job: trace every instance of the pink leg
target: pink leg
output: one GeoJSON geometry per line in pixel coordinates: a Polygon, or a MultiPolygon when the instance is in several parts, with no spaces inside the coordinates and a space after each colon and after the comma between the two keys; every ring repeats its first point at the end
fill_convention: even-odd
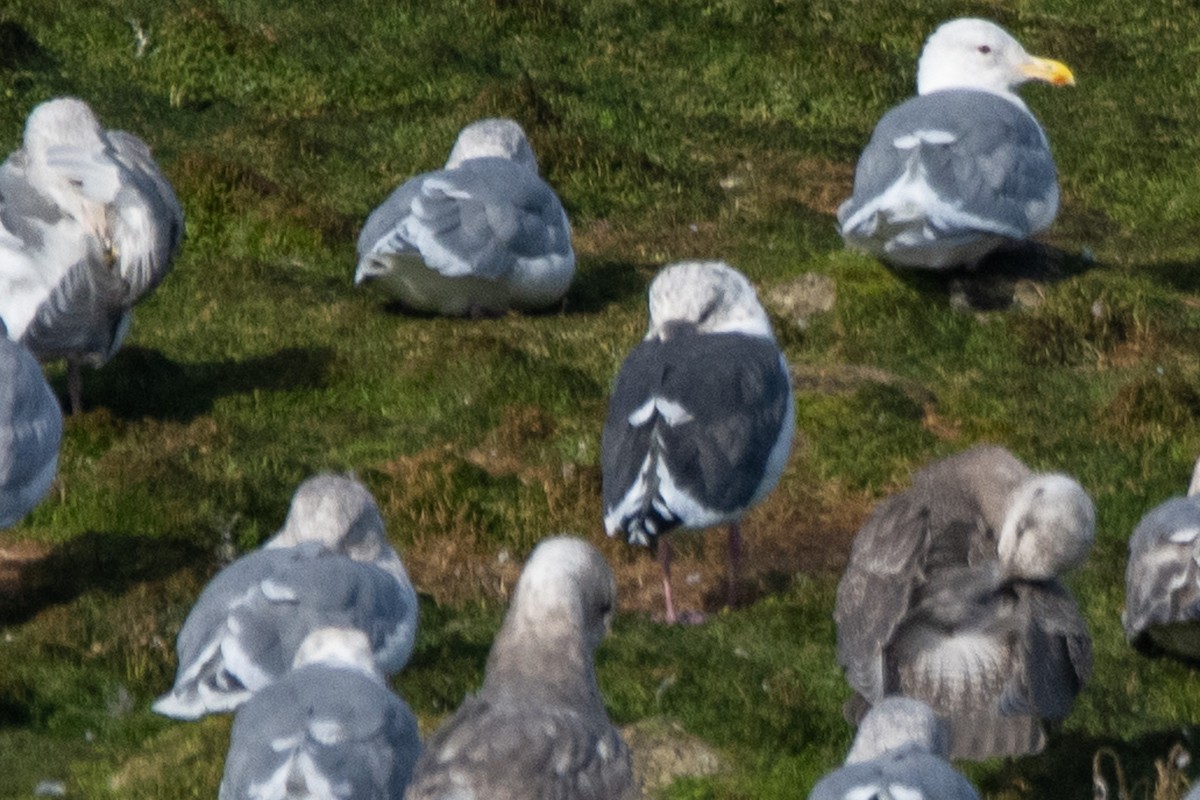
{"type": "Polygon", "coordinates": [[[68,399],[72,416],[82,412],[82,384],[81,365],[77,362],[67,359],[67,368],[68,399]]]}
{"type": "Polygon", "coordinates": [[[663,574],[663,585],[666,610],[666,624],[675,624],[677,620],[674,608],[671,588],[670,567],[673,556],[673,549],[669,539],[662,537],[657,540],[657,555],[663,574]]]}
{"type": "Polygon", "coordinates": [[[728,548],[727,605],[731,608],[735,607],[737,592],[737,580],[740,569],[740,563],[742,547],[742,539],[740,533],[740,525],[737,521],[728,526],[727,543],[728,548]]]}

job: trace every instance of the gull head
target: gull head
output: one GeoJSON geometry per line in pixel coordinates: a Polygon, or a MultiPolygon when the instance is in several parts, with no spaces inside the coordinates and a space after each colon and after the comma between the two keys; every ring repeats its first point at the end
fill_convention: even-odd
{"type": "Polygon", "coordinates": [[[721,261],[692,261],[669,265],[656,276],[649,289],[649,329],[645,338],[670,339],[673,327],[685,325],[705,333],[738,333],[774,339],[769,319],[749,281],[733,267],[721,261]]]}
{"type": "Polygon", "coordinates": [[[845,763],[849,765],[872,760],[894,750],[910,748],[948,759],[950,750],[950,734],[946,723],[924,702],[912,698],[896,695],[884,698],[874,705],[861,721],[845,763]]]}
{"type": "Polygon", "coordinates": [[[543,539],[528,558],[520,577],[510,612],[523,628],[543,631],[560,629],[581,631],[586,652],[593,652],[608,632],[615,611],[616,589],[613,573],[604,558],[595,547],[581,539],[565,536],[543,539]]]}
{"type": "Polygon", "coordinates": [[[381,677],[367,635],[361,630],[350,628],[324,627],[310,632],[303,640],[298,648],[293,661],[293,670],[309,664],[321,664],[354,669],[372,676],[381,677]]]}
{"type": "Polygon", "coordinates": [[[999,560],[1005,573],[1009,576],[1032,580],[1046,580],[1081,565],[1089,553],[1095,538],[1095,510],[1091,499],[1080,484],[1068,476],[1059,474],[1045,474],[1036,476],[1025,482],[1014,492],[998,541],[999,560]]]}
{"type": "Polygon", "coordinates": [[[51,148],[67,145],[83,146],[103,150],[103,129],[90,107],[84,101],[70,97],[62,97],[41,103],[32,110],[27,119],[24,134],[24,145],[27,152],[35,159],[43,159],[51,148]]]}
{"type": "Polygon", "coordinates": [[[506,118],[488,118],[471,123],[461,130],[444,168],[452,170],[471,158],[495,157],[510,160],[536,174],[538,170],[537,162],[525,133],[517,122],[506,118]]]}
{"type": "Polygon", "coordinates": [[[996,24],[983,19],[961,18],[942,24],[930,35],[922,51],[918,64],[917,88],[920,95],[944,89],[977,89],[1015,97],[1012,91],[1028,80],[1039,80],[1058,86],[1073,85],[1075,81],[1071,70],[1062,62],[1030,55],[1017,40],[996,24]]]}
{"type": "Polygon", "coordinates": [[[267,547],[293,547],[305,542],[315,542],[358,561],[372,562],[388,555],[391,549],[387,542],[385,524],[372,495],[361,483],[346,475],[322,474],[305,480],[296,490],[284,525],[280,532],[268,542],[267,547]]]}

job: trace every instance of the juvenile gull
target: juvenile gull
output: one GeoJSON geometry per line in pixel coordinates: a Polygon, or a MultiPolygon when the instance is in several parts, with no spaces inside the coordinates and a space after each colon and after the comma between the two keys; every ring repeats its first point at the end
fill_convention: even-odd
{"type": "Polygon", "coordinates": [[[649,331],[621,365],[611,397],[601,443],[602,488],[605,526],[609,537],[621,532],[631,544],[656,546],[662,568],[667,621],[677,621],[670,584],[671,542],[663,535],[678,527],[699,529],[728,522],[728,602],[733,603],[741,544],[739,520],[776,485],[787,462],[794,431],[794,408],[788,367],[774,339],[769,319],[747,278],[723,262],[686,262],[668,266],[652,282],[649,293],[649,331]]]}
{"type": "Polygon", "coordinates": [[[497,313],[511,308],[533,309],[551,306],[564,296],[573,278],[575,261],[566,213],[553,189],[538,176],[538,166],[523,129],[510,119],[483,119],[463,128],[443,169],[419,175],[407,181],[370,214],[359,237],[356,284],[375,279],[409,308],[449,315],[497,313]]]}
{"type": "Polygon", "coordinates": [[[154,703],[155,712],[189,720],[207,713],[233,710],[255,692],[287,672],[303,639],[314,629],[327,626],[353,627],[365,631],[381,671],[389,675],[400,671],[412,653],[417,623],[417,597],[399,557],[387,542],[383,520],[368,490],[350,477],[323,474],[306,480],[296,491],[283,529],[259,550],[241,557],[216,575],[194,604],[177,638],[178,671],[174,687],[154,703]]]}
{"type": "Polygon", "coordinates": [[[366,635],[355,629],[321,628],[307,635],[297,651],[293,669],[249,699],[236,712],[218,800],[308,800],[312,798],[367,800],[400,800],[407,785],[421,747],[416,719],[406,704],[388,689],[382,674],[378,671],[366,635]]]}
{"type": "Polygon", "coordinates": [[[841,234],[849,246],[870,253],[896,266],[938,269],[976,265],[987,253],[1008,242],[1024,240],[1051,225],[1060,203],[1056,169],[1044,131],[1014,89],[1030,79],[1061,86],[1075,83],[1071,71],[1060,62],[1030,56],[1017,41],[997,25],[981,19],[960,19],[942,24],[927,40],[918,64],[917,95],[889,111],[879,122],[858,163],[852,196],[837,211],[841,234]]]}
{"type": "Polygon", "coordinates": [[[30,511],[48,491],[56,474],[63,422],[59,404],[43,375],[40,367],[24,346],[8,338],[3,320],[0,320],[0,530],[14,525],[30,511]]]}
{"type": "Polygon", "coordinates": [[[1126,601],[1122,618],[1127,640],[1140,650],[1148,652],[1160,651],[1187,661],[1200,662],[1200,460],[1197,459],[1187,496],[1170,499],[1148,512],[1138,524],[1129,542],[1129,557],[1126,573],[1126,601]]]}
{"type": "Polygon", "coordinates": [[[966,778],[951,767],[947,760],[949,753],[949,730],[926,703],[906,697],[893,696],[881,700],[863,718],[844,766],[826,775],[813,788],[808,800],[874,800],[879,797],[900,800],[979,800],[978,793],[966,778]]]}
{"type": "Polygon", "coordinates": [[[7,324],[10,336],[24,344],[41,361],[67,359],[70,408],[74,414],[82,409],[80,365],[102,366],[117,352],[130,326],[133,306],[155,288],[167,274],[183,236],[183,214],[175,194],[142,140],[128,132],[104,130],[89,107],[81,99],[59,98],[37,105],[27,120],[22,148],[12,153],[0,167],[0,316],[7,324]]]}
{"type": "Polygon", "coordinates": [[[973,759],[1038,752],[1045,744],[1044,722],[1064,719],[1092,669],[1091,639],[1076,604],[1057,576],[1083,563],[1094,539],[1094,507],[1079,483],[1062,474],[1035,474],[1001,447],[980,446],[927,466],[914,476],[912,489],[881,502],[859,531],[836,595],[837,657],[856,696],[846,707],[852,721],[888,694],[904,694],[925,701],[950,724],[952,757],[973,759]]]}
{"type": "Polygon", "coordinates": [[[592,655],[610,626],[615,604],[615,583],[610,569],[596,549],[580,539],[559,536],[541,541],[526,563],[504,622],[489,654],[483,686],[479,693],[466,699],[454,716],[427,740],[405,800],[533,800],[619,800],[637,797],[628,748],[607,716],[596,678],[592,655]]]}

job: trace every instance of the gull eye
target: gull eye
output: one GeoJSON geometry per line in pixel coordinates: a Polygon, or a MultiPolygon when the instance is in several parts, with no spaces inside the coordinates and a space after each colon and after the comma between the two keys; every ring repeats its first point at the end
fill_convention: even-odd
{"type": "Polygon", "coordinates": [[[985,44],[986,45],[981,45],[977,48],[979,53],[986,55],[991,53],[992,48],[985,44]]]}

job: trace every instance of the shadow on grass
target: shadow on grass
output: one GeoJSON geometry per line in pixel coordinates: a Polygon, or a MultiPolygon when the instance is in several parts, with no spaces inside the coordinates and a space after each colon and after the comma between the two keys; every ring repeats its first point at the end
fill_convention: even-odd
{"type": "Polygon", "coordinates": [[[995,311],[1006,310],[1019,303],[1019,283],[1026,282],[1041,284],[1055,283],[1084,273],[1099,266],[1095,262],[1040,242],[1027,241],[997,250],[988,256],[974,269],[960,268],[945,270],[898,269],[894,272],[901,280],[923,293],[946,294],[954,307],[967,311],[995,311]]]}
{"type": "Polygon", "coordinates": [[[28,621],[45,608],[70,601],[89,592],[98,590],[110,595],[118,595],[134,584],[160,579],[180,569],[208,561],[212,556],[199,543],[178,538],[145,538],[107,531],[88,531],[55,547],[42,557],[23,560],[0,586],[0,625],[17,625],[28,621]]]}
{"type": "MultiPolygon", "coordinates": [[[[228,360],[198,363],[178,363],[154,349],[132,346],[123,349],[101,370],[84,370],[84,409],[107,408],[116,416],[128,420],[150,417],[166,420],[187,421],[209,412],[217,398],[260,390],[270,392],[322,388],[335,353],[331,348],[284,348],[270,354],[241,361],[228,360]]],[[[66,396],[65,375],[53,383],[61,401],[66,396]]]]}
{"type": "Polygon", "coordinates": [[[1170,289],[1184,293],[1200,294],[1200,265],[1196,262],[1186,262],[1177,261],[1171,262],[1144,264],[1132,267],[1131,271],[1140,274],[1146,274],[1152,276],[1155,281],[1170,289]]]}
{"type": "Polygon", "coordinates": [[[1071,732],[1052,734],[1048,748],[1039,755],[1021,759],[1007,760],[991,776],[978,778],[976,784],[984,795],[1005,797],[1017,792],[1022,796],[1062,798],[1066,800],[1096,797],[1125,798],[1129,797],[1170,800],[1181,795],[1168,791],[1156,792],[1156,778],[1174,773],[1181,783],[1186,779],[1178,772],[1180,767],[1186,767],[1188,762],[1171,764],[1173,749],[1179,744],[1188,753],[1195,753],[1197,730],[1189,727],[1155,731],[1127,740],[1082,735],[1071,732]],[[1108,791],[1101,793],[1099,784],[1093,784],[1094,772],[1103,782],[1108,791]],[[1063,786],[1074,787],[1070,793],[1063,793],[1063,786]]]}
{"type": "MultiPolygon", "coordinates": [[[[644,296],[654,272],[654,267],[628,261],[585,258],[580,260],[574,280],[563,302],[554,304],[546,308],[523,313],[529,316],[556,315],[562,313],[569,315],[596,313],[613,304],[622,304],[634,297],[640,298],[644,296]]],[[[390,314],[421,319],[430,319],[440,317],[437,313],[412,309],[399,300],[385,301],[384,310],[390,314]]]]}

